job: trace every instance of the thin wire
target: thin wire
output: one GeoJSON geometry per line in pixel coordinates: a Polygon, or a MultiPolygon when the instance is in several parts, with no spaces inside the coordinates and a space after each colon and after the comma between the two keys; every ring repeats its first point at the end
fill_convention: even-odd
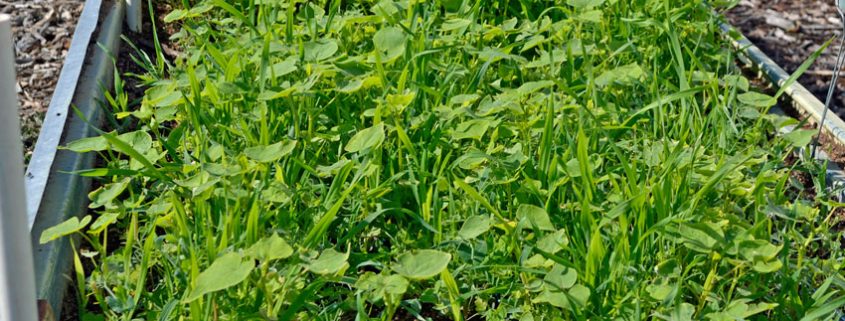
{"type": "Polygon", "coordinates": [[[819,124],[819,132],[815,141],[812,147],[811,157],[815,159],[816,157],[816,151],[819,144],[819,138],[824,130],[824,126],[826,119],[838,81],[843,62],[843,57],[845,53],[845,14],[839,4],[839,0],[837,0],[837,9],[841,19],[843,29],[840,38],[841,41],[833,75],[828,91],[825,104],[825,108],[822,115],[821,121],[819,124]]]}

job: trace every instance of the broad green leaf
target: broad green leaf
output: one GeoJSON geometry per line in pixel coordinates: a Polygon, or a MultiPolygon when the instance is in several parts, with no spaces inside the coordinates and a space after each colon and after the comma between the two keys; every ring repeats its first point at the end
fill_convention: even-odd
{"type": "Polygon", "coordinates": [[[602,5],[605,1],[606,0],[568,0],[567,2],[569,5],[574,7],[578,9],[587,9],[595,7],[602,5]]]}
{"type": "Polygon", "coordinates": [[[92,224],[89,229],[89,232],[97,233],[101,232],[111,224],[116,221],[120,214],[112,212],[108,212],[106,213],[102,213],[92,224]]]}
{"type": "Polygon", "coordinates": [[[293,58],[293,57],[281,62],[274,64],[269,68],[265,72],[265,76],[269,78],[270,77],[281,77],[291,73],[297,70],[297,65],[296,67],[297,59],[293,58]]]}
{"type": "Polygon", "coordinates": [[[388,63],[394,61],[404,54],[406,45],[407,37],[402,29],[395,27],[387,27],[377,31],[373,38],[373,42],[378,54],[379,54],[383,63],[388,63]]]}
{"type": "Polygon", "coordinates": [[[715,321],[726,321],[745,320],[752,316],[772,309],[778,306],[778,304],[761,303],[759,304],[747,304],[751,300],[745,299],[741,299],[731,302],[723,311],[706,314],[706,318],[715,321]]]}
{"type": "Polygon", "coordinates": [[[555,83],[552,81],[539,81],[535,82],[529,82],[522,85],[517,89],[517,93],[521,96],[526,96],[534,93],[546,88],[552,87],[555,83]]]}
{"type": "Polygon", "coordinates": [[[673,289],[673,286],[665,284],[651,284],[646,287],[646,290],[651,298],[657,301],[662,302],[667,299],[667,298],[671,293],[673,289]]]}
{"type": "Polygon", "coordinates": [[[403,253],[392,266],[392,269],[404,277],[414,280],[422,280],[429,279],[441,273],[448,265],[451,259],[451,255],[447,253],[435,250],[426,249],[422,250],[403,253]]]}
{"type": "Polygon", "coordinates": [[[492,124],[491,120],[483,119],[475,119],[460,123],[453,132],[452,137],[457,140],[468,139],[481,140],[481,139],[492,124]]]}
{"type": "Polygon", "coordinates": [[[297,143],[297,140],[284,140],[271,145],[250,147],[245,149],[244,152],[246,156],[256,161],[264,163],[269,163],[274,162],[290,154],[294,149],[297,143]]]}
{"type": "Polygon", "coordinates": [[[664,261],[657,265],[655,269],[658,275],[665,277],[678,276],[681,272],[681,270],[676,259],[671,259],[664,261]]]}
{"type": "Polygon", "coordinates": [[[554,254],[566,248],[569,244],[569,240],[566,234],[565,230],[561,229],[553,233],[548,233],[543,236],[537,243],[537,248],[547,253],[554,254]]]}
{"type": "Polygon", "coordinates": [[[818,134],[818,130],[796,129],[782,137],[793,146],[796,147],[803,147],[809,145],[812,141],[814,136],[818,134]]]}
{"type": "Polygon", "coordinates": [[[104,185],[88,194],[91,201],[88,208],[96,208],[108,205],[128,187],[130,180],[131,179],[127,178],[120,181],[104,185]]]}
{"type": "Polygon", "coordinates": [[[724,77],[724,82],[726,86],[732,87],[736,87],[739,91],[744,92],[748,91],[750,87],[750,82],[746,77],[739,75],[729,75],[724,77]]]}
{"type": "Polygon", "coordinates": [[[590,296],[590,290],[584,286],[579,284],[577,284],[566,291],[557,291],[545,290],[538,296],[531,301],[535,303],[548,303],[556,307],[569,310],[579,310],[585,306],[590,296]],[[574,303],[574,306],[570,303],[574,303]]]}
{"type": "Polygon", "coordinates": [[[756,272],[763,273],[770,273],[778,271],[782,268],[783,264],[780,260],[776,260],[762,261],[756,261],[752,266],[752,270],[753,268],[756,272]]]}
{"type": "Polygon", "coordinates": [[[384,124],[380,122],[380,124],[361,130],[351,138],[345,147],[345,150],[352,153],[374,148],[380,145],[385,139],[385,132],[384,124]]]}
{"type": "Polygon", "coordinates": [[[317,172],[320,177],[331,177],[338,174],[338,172],[350,162],[350,160],[344,157],[339,160],[332,165],[326,166],[320,165],[315,168],[317,172]]]}
{"type": "Polygon", "coordinates": [[[470,25],[472,21],[465,19],[457,18],[453,18],[443,22],[441,26],[441,31],[446,32],[465,28],[470,25]]]}
{"type": "Polygon", "coordinates": [[[476,94],[464,94],[462,95],[457,95],[450,98],[449,103],[452,104],[463,106],[467,106],[473,103],[478,100],[480,96],[476,94]]]}
{"type": "Polygon", "coordinates": [[[270,236],[262,239],[257,242],[245,251],[246,255],[262,261],[268,261],[289,258],[293,253],[293,248],[283,239],[274,233],[270,236]]]}
{"type": "Polygon", "coordinates": [[[39,243],[44,244],[54,240],[74,233],[79,231],[91,222],[91,216],[86,215],[81,220],[75,216],[59,224],[44,230],[41,235],[39,243]]]}
{"type": "MultiPolygon", "coordinates": [[[[107,139],[102,136],[79,139],[70,143],[64,148],[66,148],[72,151],[81,153],[95,151],[103,151],[109,149],[110,145],[107,139]]],[[[152,148],[152,137],[145,131],[133,131],[116,136],[121,141],[132,147],[140,153],[145,153],[152,148]]]]}
{"type": "Polygon", "coordinates": [[[108,149],[108,143],[103,137],[97,136],[99,137],[91,137],[79,139],[72,142],[68,144],[65,148],[78,153],[82,153],[94,151],[102,151],[108,149]]]}
{"type": "Polygon", "coordinates": [[[321,40],[308,42],[303,45],[304,49],[304,59],[307,61],[320,61],[325,60],[332,57],[338,50],[338,44],[335,40],[331,39],[325,39],[321,40]]]}
{"type": "Polygon", "coordinates": [[[612,84],[623,85],[630,85],[641,80],[644,76],[644,72],[640,66],[636,63],[632,63],[627,65],[621,66],[611,70],[606,71],[595,79],[595,84],[601,87],[605,87],[612,84]]]}
{"type": "Polygon", "coordinates": [[[241,254],[234,252],[230,252],[216,259],[207,269],[200,273],[195,281],[195,285],[183,302],[192,302],[206,294],[222,290],[239,284],[246,279],[255,266],[255,262],[251,258],[245,259],[241,254]]]}
{"type": "Polygon", "coordinates": [[[345,80],[345,82],[339,83],[335,90],[343,93],[347,93],[347,94],[356,92],[363,88],[364,82],[364,77],[356,77],[354,78],[345,80]]]}
{"type": "Polygon", "coordinates": [[[396,297],[400,297],[406,292],[409,285],[409,281],[400,275],[387,275],[375,274],[371,272],[367,272],[358,279],[355,284],[355,288],[368,293],[369,299],[373,302],[377,302],[388,296],[396,297]]]}
{"type": "Polygon", "coordinates": [[[746,240],[739,243],[739,254],[747,260],[760,260],[767,261],[776,258],[783,246],[776,246],[765,240],[746,240]]]}
{"type": "Polygon", "coordinates": [[[678,229],[677,233],[681,238],[684,245],[693,250],[703,253],[708,253],[717,246],[724,242],[724,233],[722,229],[722,223],[705,222],[701,223],[683,223],[678,229]]]}
{"type": "Polygon", "coordinates": [[[675,306],[670,315],[669,321],[692,321],[692,318],[695,313],[695,306],[685,302],[675,306]]]}
{"type": "Polygon", "coordinates": [[[169,23],[186,18],[188,15],[188,11],[179,9],[175,9],[168,14],[163,18],[164,23],[169,23]]]}
{"type": "Polygon", "coordinates": [[[603,16],[603,15],[602,11],[598,10],[590,10],[580,13],[577,17],[577,19],[583,21],[594,23],[600,23],[603,16]]]}
{"type": "Polygon", "coordinates": [[[518,207],[516,215],[518,220],[518,229],[533,229],[535,226],[539,229],[545,231],[554,231],[556,230],[550,220],[547,212],[542,208],[528,204],[523,204],[518,207]]]}
{"type": "Polygon", "coordinates": [[[555,291],[560,291],[571,288],[577,281],[577,273],[574,269],[563,266],[559,264],[555,264],[551,271],[546,274],[544,278],[548,290],[555,291]]]}
{"type": "Polygon", "coordinates": [[[306,268],[313,273],[321,275],[331,275],[343,273],[349,266],[347,261],[349,256],[348,252],[344,253],[338,252],[332,248],[323,251],[317,259],[308,264],[306,268]]]}
{"type": "Polygon", "coordinates": [[[775,105],[777,101],[771,96],[764,94],[756,92],[748,92],[740,94],[736,98],[742,103],[751,106],[763,108],[767,108],[775,105]]]}
{"type": "Polygon", "coordinates": [[[488,231],[492,225],[492,219],[488,216],[477,215],[469,218],[464,222],[461,228],[458,233],[460,237],[466,240],[472,239],[488,231]]]}

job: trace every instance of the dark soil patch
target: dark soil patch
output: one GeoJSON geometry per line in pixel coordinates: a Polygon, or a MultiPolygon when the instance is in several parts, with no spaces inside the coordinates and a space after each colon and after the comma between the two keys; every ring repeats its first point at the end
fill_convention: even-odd
{"type": "MultiPolygon", "coordinates": [[[[728,20],[789,73],[793,72],[828,40],[841,34],[842,23],[833,0],[742,0],[738,5],[726,13],[728,20]]],[[[825,101],[840,42],[837,38],[824,52],[811,68],[798,81],[821,100],[825,101]]],[[[845,116],[845,81],[840,77],[837,94],[833,103],[835,111],[841,116],[845,116]]]]}
{"type": "Polygon", "coordinates": [[[66,55],[70,46],[71,39],[83,6],[84,0],[0,0],[0,12],[12,15],[17,69],[17,88],[22,131],[22,138],[25,151],[25,159],[27,163],[33,151],[45,113],[48,107],[66,55]]]}

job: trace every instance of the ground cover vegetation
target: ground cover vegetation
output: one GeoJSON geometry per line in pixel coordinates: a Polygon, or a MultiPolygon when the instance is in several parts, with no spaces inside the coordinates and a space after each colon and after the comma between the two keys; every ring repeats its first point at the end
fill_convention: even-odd
{"type": "Polygon", "coordinates": [[[177,60],[166,62],[161,52],[134,55],[148,73],[138,76],[147,87],[143,100],[128,101],[120,77],[108,102],[112,132],[69,144],[68,150],[100,153],[103,166],[76,174],[96,177],[103,185],[90,194],[92,214],[73,219],[43,233],[42,242],[73,234],[84,245],[75,255],[75,278],[86,320],[606,320],[812,320],[833,318],[845,300],[840,237],[834,230],[838,218],[825,188],[823,167],[793,159],[793,151],[809,143],[815,131],[799,129],[779,138],[773,134],[796,120],[766,113],[777,100],[752,88],[720,34],[710,4],[697,0],[514,0],[360,1],[182,0],[163,20],[182,26],[172,38],[183,50],[177,60]]]}

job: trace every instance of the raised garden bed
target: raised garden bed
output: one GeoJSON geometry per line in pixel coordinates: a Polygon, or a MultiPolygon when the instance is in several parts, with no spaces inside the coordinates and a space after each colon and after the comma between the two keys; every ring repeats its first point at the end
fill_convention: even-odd
{"type": "Polygon", "coordinates": [[[767,113],[777,101],[743,75],[711,9],[693,2],[570,1],[549,10],[542,1],[318,3],[252,5],[249,1],[207,1],[188,7],[177,5],[162,19],[174,25],[172,59],[154,42],[138,81],[146,89],[138,107],[120,99],[108,101],[106,120],[115,131],[64,144],[69,151],[99,154],[98,167],[74,173],[95,178],[101,186],[91,193],[91,213],[35,235],[48,245],[74,234],[82,248],[75,252],[79,315],[83,318],[331,320],[374,319],[492,320],[603,319],[794,319],[835,316],[843,303],[840,236],[833,231],[840,222],[822,164],[793,157],[817,133],[791,117],[767,113]]]}

